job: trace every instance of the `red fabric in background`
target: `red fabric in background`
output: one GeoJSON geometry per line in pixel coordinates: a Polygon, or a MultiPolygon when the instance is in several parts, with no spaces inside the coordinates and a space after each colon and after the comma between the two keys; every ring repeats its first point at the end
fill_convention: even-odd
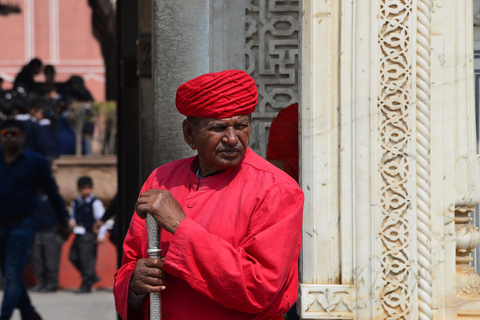
{"type": "Polygon", "coordinates": [[[227,118],[239,115],[249,114],[255,111],[258,95],[256,85],[252,77],[245,72],[240,70],[227,70],[219,72],[204,74],[183,84],[178,87],[176,97],[176,106],[179,112],[186,116],[191,116],[207,118],[227,118]]]}
{"type": "Polygon", "coordinates": [[[299,153],[298,107],[298,104],[292,104],[278,113],[277,117],[273,119],[270,129],[266,156],[267,160],[277,159],[283,161],[285,171],[296,180],[298,181],[299,153]]]}

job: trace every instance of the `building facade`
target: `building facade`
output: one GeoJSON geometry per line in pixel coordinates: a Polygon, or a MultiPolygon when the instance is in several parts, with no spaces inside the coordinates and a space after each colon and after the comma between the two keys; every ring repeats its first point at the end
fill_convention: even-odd
{"type": "MultiPolygon", "coordinates": [[[[0,75],[4,80],[3,89],[10,89],[17,73],[33,58],[37,57],[45,64],[52,64],[56,71],[56,81],[61,82],[67,81],[73,74],[83,77],[86,86],[92,94],[96,101],[105,101],[105,68],[100,46],[92,32],[92,13],[87,1],[63,0],[25,0],[17,1],[20,8],[20,13],[13,13],[0,17],[0,41],[2,49],[0,53],[0,75]]],[[[36,76],[36,81],[45,81],[43,74],[36,76]]]]}

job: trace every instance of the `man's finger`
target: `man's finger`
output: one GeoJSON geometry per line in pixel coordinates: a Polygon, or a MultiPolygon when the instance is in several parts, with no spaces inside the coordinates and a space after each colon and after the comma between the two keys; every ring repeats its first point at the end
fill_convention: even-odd
{"type": "Polygon", "coordinates": [[[154,258],[149,258],[145,260],[144,264],[146,267],[155,268],[159,268],[163,267],[163,263],[160,259],[154,258]]]}
{"type": "Polygon", "coordinates": [[[146,213],[141,210],[139,202],[137,201],[135,205],[135,211],[137,214],[141,219],[145,219],[146,217],[146,213]]]}
{"type": "Polygon", "coordinates": [[[144,279],[145,286],[146,285],[155,286],[161,286],[166,284],[166,280],[162,278],[152,277],[148,277],[144,279]]]}
{"type": "Polygon", "coordinates": [[[145,285],[145,290],[150,293],[151,292],[160,292],[166,289],[166,286],[153,286],[145,285]]]}

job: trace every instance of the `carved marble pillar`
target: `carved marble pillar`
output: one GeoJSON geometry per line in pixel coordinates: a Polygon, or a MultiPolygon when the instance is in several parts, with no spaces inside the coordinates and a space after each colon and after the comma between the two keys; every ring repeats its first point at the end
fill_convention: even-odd
{"type": "Polygon", "coordinates": [[[476,174],[476,149],[472,78],[472,9],[470,1],[384,0],[356,1],[325,1],[303,0],[302,5],[302,137],[301,154],[302,158],[301,185],[306,194],[300,311],[303,319],[471,319],[480,314],[480,306],[475,298],[465,299],[456,295],[460,284],[471,290],[477,286],[477,277],[469,266],[469,253],[477,244],[478,235],[469,222],[468,214],[479,201],[462,201],[476,193],[477,185],[469,182],[476,174]],[[464,171],[456,164],[463,156],[469,164],[464,171]],[[471,186],[462,191],[462,183],[471,186]]]}
{"type": "Polygon", "coordinates": [[[480,233],[477,227],[469,223],[473,220],[470,216],[479,200],[477,198],[476,202],[464,203],[462,204],[458,203],[455,209],[455,223],[457,252],[456,261],[457,283],[457,296],[463,299],[466,298],[480,298],[480,277],[476,272],[475,268],[470,264],[473,260],[471,254],[475,248],[480,244],[480,233]]]}
{"type": "MultiPolygon", "coordinates": [[[[416,95],[417,1],[303,1],[302,58],[302,187],[306,195],[304,227],[303,276],[301,290],[301,314],[304,319],[417,319],[431,312],[431,289],[428,288],[430,248],[417,252],[417,180],[415,163],[417,122],[416,95]],[[419,296],[417,278],[427,277],[426,294],[419,296]],[[418,255],[427,266],[419,275],[418,270],[418,255]]],[[[426,207],[425,233],[429,233],[428,203],[426,207]]],[[[427,128],[422,131],[428,137],[429,133],[427,128]]],[[[427,193],[425,202],[430,201],[427,193]]]]}
{"type": "Polygon", "coordinates": [[[472,253],[480,242],[480,233],[477,227],[471,223],[475,208],[478,204],[480,200],[480,157],[476,156],[472,161],[467,155],[463,155],[457,162],[455,171],[456,175],[457,199],[455,203],[455,224],[456,246],[456,293],[459,305],[459,315],[472,316],[480,315],[480,278],[475,269],[471,264],[473,260],[472,253]]]}

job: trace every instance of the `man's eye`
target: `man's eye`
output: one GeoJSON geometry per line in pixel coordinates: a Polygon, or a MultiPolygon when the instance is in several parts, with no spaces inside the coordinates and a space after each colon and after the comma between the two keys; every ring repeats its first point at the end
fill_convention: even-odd
{"type": "Polygon", "coordinates": [[[248,125],[244,124],[239,124],[235,126],[237,130],[242,130],[248,127],[248,125]]]}
{"type": "Polygon", "coordinates": [[[210,128],[211,131],[220,132],[225,130],[227,128],[224,126],[218,126],[210,128]]]}

